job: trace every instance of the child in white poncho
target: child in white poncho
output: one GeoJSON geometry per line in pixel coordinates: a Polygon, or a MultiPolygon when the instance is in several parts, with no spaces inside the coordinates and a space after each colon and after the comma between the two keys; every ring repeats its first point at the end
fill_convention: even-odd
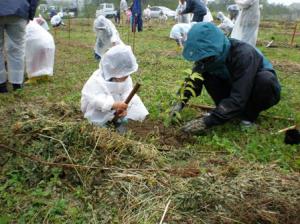
{"type": "Polygon", "coordinates": [[[110,20],[101,15],[95,19],[94,24],[94,30],[96,34],[96,43],[94,49],[96,56],[95,54],[96,59],[100,59],[109,48],[118,44],[123,44],[123,43],[115,26],[110,20]]]}
{"type": "Polygon", "coordinates": [[[54,40],[51,34],[40,25],[37,20],[29,22],[26,28],[26,32],[25,39],[26,39],[25,46],[25,54],[26,70],[29,80],[25,83],[35,83],[39,80],[47,80],[49,76],[53,76],[53,71],[55,55],[55,45],[54,40]]]}
{"type": "Polygon", "coordinates": [[[105,126],[108,122],[112,121],[117,113],[119,116],[121,121],[128,119],[139,121],[143,121],[148,114],[148,112],[140,98],[136,94],[128,105],[124,103],[125,100],[133,88],[132,80],[130,75],[138,70],[138,65],[130,47],[122,44],[110,48],[104,55],[99,65],[99,69],[95,71],[85,84],[82,90],[81,105],[81,109],[85,117],[92,123],[99,126],[105,126]]]}

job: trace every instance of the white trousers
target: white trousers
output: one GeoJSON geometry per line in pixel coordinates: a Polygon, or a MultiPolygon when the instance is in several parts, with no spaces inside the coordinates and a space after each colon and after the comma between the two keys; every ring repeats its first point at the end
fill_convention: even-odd
{"type": "Polygon", "coordinates": [[[25,30],[27,22],[26,20],[20,17],[12,16],[5,17],[0,17],[0,85],[8,80],[10,83],[17,84],[22,84],[24,79],[24,67],[25,45],[25,30]],[[5,60],[4,54],[4,50],[6,51],[7,67],[7,71],[6,71],[4,62],[5,60]]]}

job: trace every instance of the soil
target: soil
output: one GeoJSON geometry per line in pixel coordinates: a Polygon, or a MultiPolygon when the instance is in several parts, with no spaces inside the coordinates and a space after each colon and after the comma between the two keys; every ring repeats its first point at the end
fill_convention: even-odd
{"type": "Polygon", "coordinates": [[[175,126],[165,127],[162,121],[145,120],[144,122],[138,122],[130,121],[128,125],[128,129],[132,131],[136,138],[142,140],[146,140],[152,138],[157,139],[158,143],[158,144],[163,145],[172,146],[176,148],[182,147],[184,145],[188,143],[194,143],[195,139],[191,136],[185,135],[178,130],[179,128],[175,126]]]}
{"type": "Polygon", "coordinates": [[[282,60],[283,61],[276,60],[272,60],[272,62],[275,68],[281,71],[287,72],[291,72],[298,73],[300,70],[300,64],[282,60]]]}

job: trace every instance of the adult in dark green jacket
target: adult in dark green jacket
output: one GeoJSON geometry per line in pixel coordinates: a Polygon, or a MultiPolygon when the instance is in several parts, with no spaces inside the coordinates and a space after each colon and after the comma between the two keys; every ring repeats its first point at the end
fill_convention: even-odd
{"type": "MultiPolygon", "coordinates": [[[[192,80],[197,97],[201,94],[203,84],[217,106],[208,116],[188,122],[182,129],[184,132],[195,133],[200,132],[207,128],[225,123],[233,118],[238,117],[242,118],[246,124],[250,124],[255,121],[261,111],[265,110],[278,103],[280,99],[280,85],[277,79],[276,74],[272,66],[259,50],[246,43],[234,39],[230,39],[225,36],[222,31],[213,24],[203,22],[193,26],[189,32],[183,51],[183,55],[186,60],[195,62],[193,71],[202,74],[203,80],[199,79],[192,80]]],[[[177,108],[181,109],[191,96],[190,90],[183,93],[187,97],[182,104],[177,108]]]]}
{"type": "Polygon", "coordinates": [[[25,35],[25,31],[26,25],[28,21],[33,19],[36,9],[39,0],[0,0],[0,93],[4,93],[7,92],[7,80],[13,85],[14,90],[21,89],[24,78],[24,67],[25,35]],[[4,46],[6,47],[7,59],[7,67],[8,71],[6,71],[4,63],[4,57],[3,52],[4,46]],[[4,42],[4,34],[5,32],[8,38],[5,38],[5,45],[4,42]]]}

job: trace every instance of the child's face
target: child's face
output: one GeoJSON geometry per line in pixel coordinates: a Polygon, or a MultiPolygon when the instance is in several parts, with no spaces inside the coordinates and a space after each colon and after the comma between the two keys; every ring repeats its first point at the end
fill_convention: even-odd
{"type": "Polygon", "coordinates": [[[127,76],[119,78],[114,77],[110,79],[112,80],[110,81],[115,82],[123,82],[129,77],[127,76]]]}

